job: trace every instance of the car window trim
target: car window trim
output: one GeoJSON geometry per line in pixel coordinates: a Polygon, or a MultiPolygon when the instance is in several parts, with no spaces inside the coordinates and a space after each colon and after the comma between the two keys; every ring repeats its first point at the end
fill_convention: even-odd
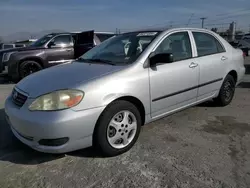
{"type": "MultiPolygon", "coordinates": [[[[162,37],[160,41],[158,41],[158,42],[155,46],[150,54],[154,53],[155,51],[164,40],[171,35],[177,33],[181,33],[186,32],[188,35],[190,43],[191,51],[191,57],[175,61],[170,64],[182,61],[187,61],[185,60],[193,59],[194,57],[194,52],[191,38],[189,30],[182,30],[180,31],[175,31],[168,33],[162,37]]],[[[166,65],[166,63],[161,63],[163,64],[157,64],[157,66],[164,65],[166,65]]]]}
{"type": "Polygon", "coordinates": [[[210,33],[206,32],[200,31],[191,30],[191,33],[195,43],[196,47],[196,55],[198,55],[193,58],[195,58],[208,56],[213,55],[224,53],[226,52],[226,50],[224,46],[218,38],[210,33]],[[217,43],[216,45],[217,51],[216,53],[212,53],[204,55],[199,56],[198,53],[197,45],[195,39],[193,32],[194,33],[199,33],[206,34],[211,36],[216,40],[217,40],[220,45],[222,46],[223,50],[222,52],[219,52],[217,43]]]}

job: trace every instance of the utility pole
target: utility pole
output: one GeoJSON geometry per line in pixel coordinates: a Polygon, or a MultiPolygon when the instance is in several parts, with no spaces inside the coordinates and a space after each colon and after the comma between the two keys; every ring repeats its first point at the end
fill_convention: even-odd
{"type": "Polygon", "coordinates": [[[188,26],[189,25],[192,18],[194,14],[193,12],[190,17],[186,26],[188,26]]]}
{"type": "Polygon", "coordinates": [[[202,28],[204,28],[204,20],[208,18],[205,17],[200,18],[202,21],[202,28]]]}

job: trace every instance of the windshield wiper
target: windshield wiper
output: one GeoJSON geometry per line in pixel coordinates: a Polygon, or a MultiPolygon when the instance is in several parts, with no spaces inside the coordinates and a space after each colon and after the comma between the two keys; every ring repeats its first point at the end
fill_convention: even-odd
{"type": "Polygon", "coordinates": [[[78,60],[82,61],[93,62],[105,63],[106,64],[114,65],[116,64],[112,63],[112,61],[103,59],[95,58],[97,59],[90,59],[78,58],[78,60]]]}

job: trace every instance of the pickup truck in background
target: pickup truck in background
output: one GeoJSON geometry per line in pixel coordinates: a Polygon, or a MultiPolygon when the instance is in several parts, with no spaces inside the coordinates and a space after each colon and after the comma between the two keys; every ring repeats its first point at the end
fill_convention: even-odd
{"type": "Polygon", "coordinates": [[[16,48],[8,49],[0,51],[0,73],[5,72],[8,76],[11,81],[17,82],[23,78],[33,73],[52,66],[64,63],[69,62],[79,57],[92,48],[107,39],[116,35],[114,33],[104,32],[94,32],[94,30],[89,31],[72,33],[52,33],[44,36],[32,44],[26,47],[22,48],[16,48]]]}

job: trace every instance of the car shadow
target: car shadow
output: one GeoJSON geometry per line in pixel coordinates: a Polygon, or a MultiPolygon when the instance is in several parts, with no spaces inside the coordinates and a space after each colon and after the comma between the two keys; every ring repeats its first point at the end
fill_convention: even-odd
{"type": "Polygon", "coordinates": [[[21,142],[14,136],[8,124],[5,119],[5,114],[4,109],[0,109],[0,161],[7,161],[15,164],[30,165],[35,165],[59,159],[65,157],[66,155],[70,156],[86,158],[100,158],[102,157],[97,150],[96,150],[92,147],[72,152],[65,154],[51,154],[39,152],[32,149],[21,142]]]}
{"type": "Polygon", "coordinates": [[[220,106],[216,104],[213,100],[209,100],[209,101],[204,102],[197,105],[197,107],[220,107],[220,106]]]}
{"type": "Polygon", "coordinates": [[[236,87],[241,88],[250,88],[250,82],[242,82],[236,87]]]}
{"type": "Polygon", "coordinates": [[[0,84],[3,85],[11,84],[15,84],[15,83],[9,80],[7,76],[8,75],[1,75],[0,73],[0,84]]]}
{"type": "Polygon", "coordinates": [[[25,145],[18,140],[13,134],[10,128],[5,119],[5,114],[4,109],[0,109],[0,161],[6,161],[17,164],[33,165],[38,164],[58,159],[65,156],[66,155],[57,155],[41,153],[34,150],[25,145]]]}

